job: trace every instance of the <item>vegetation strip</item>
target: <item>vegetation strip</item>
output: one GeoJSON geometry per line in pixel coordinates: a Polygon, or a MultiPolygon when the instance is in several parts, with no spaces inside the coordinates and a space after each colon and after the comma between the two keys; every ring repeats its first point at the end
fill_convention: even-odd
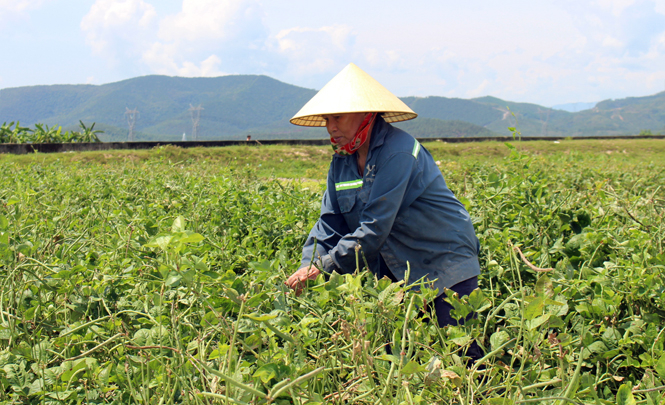
{"type": "Polygon", "coordinates": [[[298,298],[283,283],[299,264],[300,248],[318,215],[330,150],[323,147],[284,148],[273,146],[186,150],[170,147],[138,152],[4,156],[0,160],[0,402],[9,403],[323,403],[505,403],[659,403],[665,401],[665,295],[665,188],[665,147],[653,141],[573,141],[508,144],[422,144],[433,154],[451,188],[470,212],[481,243],[481,289],[465,297],[448,296],[457,319],[479,313],[462,326],[438,328],[425,308],[435,294],[416,281],[404,284],[378,280],[365,270],[360,250],[356,274],[333,274],[310,281],[298,298]],[[485,357],[473,365],[466,364],[465,351],[474,339],[484,348],[485,357]]]}

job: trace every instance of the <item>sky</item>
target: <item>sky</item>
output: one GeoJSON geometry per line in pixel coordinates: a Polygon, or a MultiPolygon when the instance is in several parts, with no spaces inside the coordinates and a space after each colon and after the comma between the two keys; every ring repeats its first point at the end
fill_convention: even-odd
{"type": "Polygon", "coordinates": [[[453,1],[443,0],[382,1],[338,0],[332,2],[297,0],[0,0],[0,88],[57,84],[103,84],[151,74],[194,77],[239,74],[261,74],[301,87],[320,89],[348,63],[353,62],[398,96],[434,96],[471,98],[489,95],[512,101],[535,103],[546,106],[650,95],[665,91],[665,0],[556,0],[453,1]]]}

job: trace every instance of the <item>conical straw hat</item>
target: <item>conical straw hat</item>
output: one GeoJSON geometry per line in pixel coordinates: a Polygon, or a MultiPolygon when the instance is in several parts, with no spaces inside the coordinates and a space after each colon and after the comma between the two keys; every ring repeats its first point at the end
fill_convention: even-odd
{"type": "Polygon", "coordinates": [[[412,119],[418,116],[410,108],[374,79],[354,64],[350,63],[318,92],[290,121],[293,124],[303,126],[325,126],[326,122],[320,115],[329,114],[365,112],[381,112],[385,122],[398,122],[412,119]]]}

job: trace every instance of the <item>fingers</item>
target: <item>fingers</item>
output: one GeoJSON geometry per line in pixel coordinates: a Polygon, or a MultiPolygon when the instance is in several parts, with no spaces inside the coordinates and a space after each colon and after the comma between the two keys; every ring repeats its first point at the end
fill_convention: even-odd
{"type": "Polygon", "coordinates": [[[317,267],[311,266],[303,267],[299,269],[295,272],[286,280],[285,284],[290,288],[296,290],[296,294],[299,295],[300,291],[306,283],[307,279],[314,280],[320,273],[317,267]]]}
{"type": "Polygon", "coordinates": [[[286,281],[285,284],[292,289],[295,288],[298,283],[300,283],[300,280],[298,274],[295,273],[289,277],[286,281]]]}
{"type": "Polygon", "coordinates": [[[295,272],[287,279],[286,284],[291,288],[295,288],[295,287],[306,279],[303,270],[307,268],[302,268],[300,269],[299,269],[295,272]]]}

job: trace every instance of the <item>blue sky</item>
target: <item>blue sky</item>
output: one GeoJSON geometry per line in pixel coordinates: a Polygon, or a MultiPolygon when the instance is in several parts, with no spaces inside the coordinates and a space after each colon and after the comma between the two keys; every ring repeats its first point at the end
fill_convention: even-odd
{"type": "Polygon", "coordinates": [[[398,96],[438,96],[468,98],[490,95],[513,101],[531,102],[549,106],[557,104],[649,95],[665,91],[665,0],[654,0],[465,1],[349,1],[321,2],[306,0],[0,0],[0,88],[45,84],[102,84],[148,74],[164,74],[174,76],[216,76],[230,74],[264,74],[291,84],[318,90],[350,61],[358,65],[398,96]]]}

